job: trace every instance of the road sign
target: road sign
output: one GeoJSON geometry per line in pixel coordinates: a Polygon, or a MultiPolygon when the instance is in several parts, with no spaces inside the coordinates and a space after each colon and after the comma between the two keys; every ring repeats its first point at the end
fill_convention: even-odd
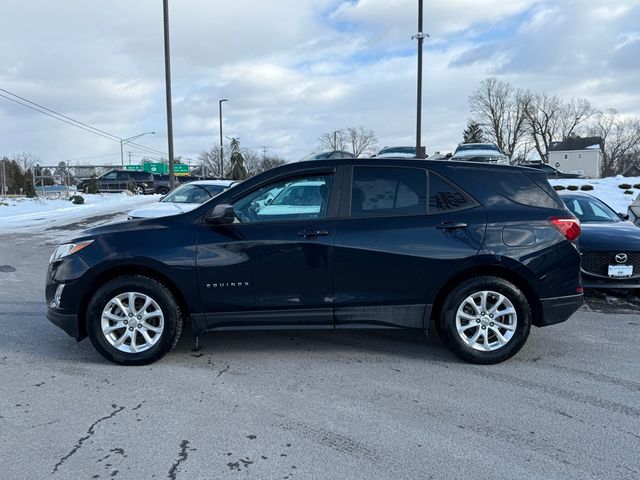
{"type": "Polygon", "coordinates": [[[125,170],[134,171],[139,171],[143,170],[143,166],[141,165],[125,165],[125,170]]]}
{"type": "MultiPolygon", "coordinates": [[[[149,172],[156,174],[169,174],[169,167],[167,163],[162,163],[144,162],[144,171],[149,172]]],[[[189,165],[185,164],[174,164],[174,171],[175,175],[180,175],[184,176],[189,174],[189,165]]]]}

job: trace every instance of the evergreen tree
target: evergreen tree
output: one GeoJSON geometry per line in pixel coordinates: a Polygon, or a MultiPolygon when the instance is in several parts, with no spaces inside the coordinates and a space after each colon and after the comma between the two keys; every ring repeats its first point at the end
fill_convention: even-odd
{"type": "Polygon", "coordinates": [[[463,133],[463,143],[482,143],[485,141],[484,137],[484,133],[479,123],[475,122],[477,121],[470,120],[466,128],[463,133]]]}
{"type": "Polygon", "coordinates": [[[32,172],[29,168],[22,177],[22,184],[23,192],[27,197],[32,198],[37,196],[34,185],[34,180],[32,172]]]}
{"type": "Polygon", "coordinates": [[[230,144],[231,152],[230,169],[228,177],[232,180],[245,180],[248,176],[247,170],[244,164],[244,158],[240,150],[239,140],[234,138],[230,144]]]}

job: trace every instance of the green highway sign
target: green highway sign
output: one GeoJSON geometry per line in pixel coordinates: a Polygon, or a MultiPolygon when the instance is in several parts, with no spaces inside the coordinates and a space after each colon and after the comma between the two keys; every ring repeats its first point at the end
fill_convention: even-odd
{"type": "MultiPolygon", "coordinates": [[[[143,166],[145,172],[150,172],[156,174],[169,174],[169,168],[168,164],[164,163],[145,162],[143,166]]],[[[186,164],[174,164],[174,173],[177,175],[189,175],[189,166],[186,164]]]]}
{"type": "Polygon", "coordinates": [[[139,171],[143,170],[143,166],[141,165],[125,165],[125,170],[128,170],[139,171]]]}

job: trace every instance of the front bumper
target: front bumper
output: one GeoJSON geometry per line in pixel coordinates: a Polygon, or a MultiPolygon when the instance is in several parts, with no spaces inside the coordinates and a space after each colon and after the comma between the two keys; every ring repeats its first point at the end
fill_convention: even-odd
{"type": "Polygon", "coordinates": [[[546,326],[564,322],[576,311],[584,304],[583,294],[578,294],[569,296],[541,299],[542,313],[535,326],[546,326]]]}
{"type": "Polygon", "coordinates": [[[81,332],[79,326],[79,321],[77,315],[73,314],[63,314],[51,308],[47,308],[47,319],[60,328],[72,337],[76,338],[78,341],[83,339],[86,335],[81,332]]]}

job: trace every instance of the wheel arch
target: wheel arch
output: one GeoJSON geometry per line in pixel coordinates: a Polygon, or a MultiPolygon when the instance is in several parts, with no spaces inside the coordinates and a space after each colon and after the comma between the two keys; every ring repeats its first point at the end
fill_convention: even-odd
{"type": "Polygon", "coordinates": [[[157,270],[147,266],[133,265],[120,265],[104,270],[91,279],[79,304],[78,313],[78,324],[80,332],[83,336],[87,336],[86,317],[87,308],[92,297],[100,286],[116,278],[127,275],[145,276],[153,279],[164,285],[173,295],[181,310],[185,316],[185,320],[189,320],[189,314],[190,310],[184,294],[168,276],[157,270]]]}
{"type": "Polygon", "coordinates": [[[512,283],[523,292],[531,308],[532,314],[532,324],[538,326],[540,323],[542,308],[538,292],[532,282],[523,274],[515,270],[502,265],[477,265],[456,273],[448,279],[440,288],[434,298],[430,314],[425,326],[428,331],[436,327],[441,317],[441,312],[445,301],[450,292],[457,284],[476,276],[493,276],[501,278],[512,283]]]}

